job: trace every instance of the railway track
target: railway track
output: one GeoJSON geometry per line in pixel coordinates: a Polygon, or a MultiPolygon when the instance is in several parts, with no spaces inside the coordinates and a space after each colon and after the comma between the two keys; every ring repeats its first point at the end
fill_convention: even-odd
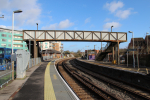
{"type": "Polygon", "coordinates": [[[77,64],[74,60],[69,60],[71,61],[63,61],[59,62],[57,67],[60,72],[64,78],[68,83],[70,86],[79,97],[80,99],[85,100],[83,99],[88,100],[86,99],[93,100],[98,99],[98,100],[102,99],[107,100],[126,100],[124,99],[133,100],[150,100],[150,94],[140,90],[133,88],[122,83],[116,81],[109,78],[92,72],[82,67],[83,65],[82,66],[77,64]],[[73,76],[74,81],[70,81],[71,79],[71,75],[72,76],[73,76]],[[64,71],[67,71],[68,75],[64,74],[63,75],[64,71]],[[70,79],[67,77],[69,76],[70,78],[70,79]],[[70,83],[74,83],[71,85],[70,83]],[[75,85],[76,83],[76,87],[75,85]],[[84,93],[83,91],[84,89],[84,93]]]}

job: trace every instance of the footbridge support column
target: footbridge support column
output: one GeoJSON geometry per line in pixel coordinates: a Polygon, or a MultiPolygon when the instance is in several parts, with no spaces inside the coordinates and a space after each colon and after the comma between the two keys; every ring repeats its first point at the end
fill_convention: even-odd
{"type": "Polygon", "coordinates": [[[117,51],[118,55],[118,60],[117,61],[119,66],[120,62],[120,58],[119,53],[119,40],[117,43],[117,47],[118,53],[117,51]]]}
{"type": "Polygon", "coordinates": [[[38,57],[37,53],[37,49],[36,42],[34,39],[34,58],[37,58],[38,57]]]}
{"type": "Polygon", "coordinates": [[[113,57],[112,61],[114,61],[114,47],[112,47],[112,55],[113,57]]]}

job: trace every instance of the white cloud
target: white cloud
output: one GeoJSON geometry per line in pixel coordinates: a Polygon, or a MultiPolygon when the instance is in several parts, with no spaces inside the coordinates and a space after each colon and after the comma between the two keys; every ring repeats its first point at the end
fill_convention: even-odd
{"type": "Polygon", "coordinates": [[[112,27],[110,26],[113,26],[113,28],[117,28],[121,26],[122,25],[118,22],[111,22],[107,23],[103,26],[104,30],[107,30],[112,27]]]}
{"type": "Polygon", "coordinates": [[[6,26],[2,25],[0,25],[0,28],[6,28],[6,26]]]}
{"type": "Polygon", "coordinates": [[[58,26],[59,29],[67,28],[73,26],[74,24],[75,23],[71,23],[68,19],[65,20],[60,22],[58,26]]]}
{"type": "Polygon", "coordinates": [[[111,20],[112,19],[107,18],[103,21],[107,22],[111,20]]]}
{"type": "Polygon", "coordinates": [[[121,11],[123,10],[121,10],[117,11],[115,15],[120,18],[124,19],[128,17],[131,13],[130,9],[126,10],[121,11]]]}
{"type": "MultiPolygon", "coordinates": [[[[10,26],[0,25],[0,28],[3,28],[12,29],[12,26],[10,26]]],[[[14,29],[17,30],[23,30],[19,28],[20,27],[14,26],[14,29]]]]}
{"type": "Polygon", "coordinates": [[[49,29],[54,30],[58,27],[58,24],[56,23],[54,24],[49,25],[51,26],[45,26],[41,28],[44,30],[45,30],[49,29]]]}
{"type": "Polygon", "coordinates": [[[57,23],[49,25],[51,26],[46,26],[42,27],[43,30],[50,29],[62,29],[70,27],[74,25],[75,24],[71,22],[67,19],[63,21],[62,20],[59,24],[57,23]]]}
{"type": "Polygon", "coordinates": [[[119,1],[118,2],[114,1],[110,3],[106,3],[104,6],[104,8],[106,8],[112,13],[116,11],[118,9],[123,7],[124,6],[123,2],[119,1]]]}
{"type": "Polygon", "coordinates": [[[0,13],[1,11],[4,15],[8,15],[9,12],[11,14],[8,16],[12,16],[12,12],[16,10],[21,9],[23,12],[19,14],[15,14],[15,22],[16,22],[18,26],[25,25],[33,25],[38,22],[38,23],[40,22],[39,18],[41,13],[41,9],[39,3],[38,5],[37,0],[1,0],[0,3],[0,13]]]}
{"type": "MultiPolygon", "coordinates": [[[[134,8],[130,8],[126,10],[122,10],[120,9],[124,6],[123,2],[119,1],[118,2],[114,1],[110,3],[107,3],[103,6],[116,16],[122,19],[124,19],[129,18],[127,17],[131,14],[131,10],[134,8]]],[[[133,11],[133,13],[134,13],[134,12],[133,11]]]]}
{"type": "Polygon", "coordinates": [[[90,17],[85,20],[85,24],[90,22],[90,17]]]}

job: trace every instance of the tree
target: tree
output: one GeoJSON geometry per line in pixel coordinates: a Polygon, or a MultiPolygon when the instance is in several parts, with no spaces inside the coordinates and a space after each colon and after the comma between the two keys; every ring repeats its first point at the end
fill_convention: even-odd
{"type": "Polygon", "coordinates": [[[65,54],[70,54],[70,51],[68,50],[66,51],[62,52],[65,54]]]}

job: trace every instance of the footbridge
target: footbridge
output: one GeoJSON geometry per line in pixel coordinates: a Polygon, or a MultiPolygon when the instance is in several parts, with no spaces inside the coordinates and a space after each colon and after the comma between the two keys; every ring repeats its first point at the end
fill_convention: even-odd
{"type": "MultiPolygon", "coordinates": [[[[114,50],[117,50],[113,48],[115,47],[119,48],[119,43],[128,41],[127,40],[127,33],[125,32],[112,32],[96,31],[84,31],[68,30],[23,30],[23,40],[27,42],[27,44],[29,43],[28,41],[30,40],[34,46],[32,47],[33,49],[32,53],[34,53],[34,58],[36,58],[39,50],[37,50],[39,47],[38,42],[49,41],[81,41],[98,42],[109,42],[109,44],[106,49],[106,51],[105,53],[99,52],[97,56],[96,55],[96,60],[103,60],[103,59],[109,52],[113,52],[113,59],[114,57],[114,50]]],[[[119,53],[119,49],[118,48],[118,53],[119,53]]],[[[118,59],[119,61],[119,56],[118,59]]]]}
{"type": "Polygon", "coordinates": [[[109,42],[126,42],[127,40],[127,33],[125,32],[110,32],[94,31],[78,31],[62,30],[23,30],[23,40],[33,40],[41,42],[42,41],[91,41],[96,42],[94,41],[109,42]]]}

